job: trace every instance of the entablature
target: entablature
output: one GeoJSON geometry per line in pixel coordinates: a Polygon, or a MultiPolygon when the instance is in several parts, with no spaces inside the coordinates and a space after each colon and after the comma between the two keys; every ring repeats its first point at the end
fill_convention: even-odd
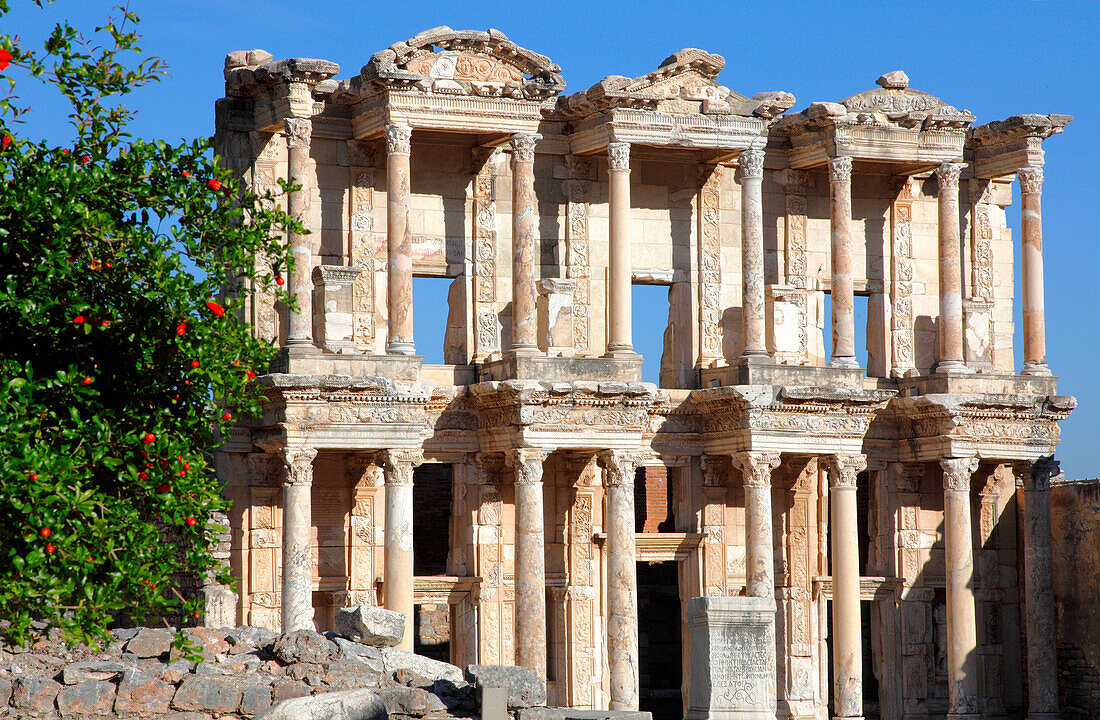
{"type": "Polygon", "coordinates": [[[1040,167],[1044,165],[1043,141],[1053,135],[1061,133],[1066,125],[1073,120],[1072,116],[1055,114],[1022,114],[969,129],[967,147],[975,176],[981,178],[995,178],[1013,174],[1022,167],[1040,167]]]}

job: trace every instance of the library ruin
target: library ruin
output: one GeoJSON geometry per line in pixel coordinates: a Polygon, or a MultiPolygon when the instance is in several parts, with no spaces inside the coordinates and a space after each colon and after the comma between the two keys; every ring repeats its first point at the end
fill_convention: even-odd
{"type": "MultiPolygon", "coordinates": [[[[382,50],[350,77],[332,62],[241,50],[225,59],[226,96],[216,107],[217,154],[261,193],[285,179],[297,186],[280,199],[309,231],[289,236],[296,263],[287,280],[295,312],[256,290],[243,311],[256,333],[280,345],[278,366],[259,378],[271,403],[262,419],[237,427],[218,454],[218,471],[232,500],[230,561],[239,581],[236,591],[208,587],[208,626],[249,624],[277,630],[332,629],[334,608],[363,603],[399,610],[412,619],[404,647],[454,663],[521,664],[545,679],[551,705],[652,711],[658,720],[706,716],[689,707],[692,598],[746,598],[764,610],[771,646],[760,686],[777,718],[1059,718],[1051,521],[1052,454],[1075,399],[1058,393],[1045,351],[1041,200],[1045,139],[1062,132],[1070,116],[1026,114],[984,124],[891,71],[844,100],[800,103],[781,90],[745,95],[718,82],[724,58],[698,49],[679,50],[642,77],[611,76],[568,95],[560,66],[495,31],[456,31],[441,26],[382,50]],[[443,364],[426,364],[413,341],[413,277],[450,278],[443,364]],[[668,316],[647,319],[664,340],[659,384],[644,383],[632,336],[632,286],[667,286],[668,316]],[[1019,269],[1007,220],[1016,186],[1022,215],[1019,269]],[[1022,366],[1014,362],[1014,303],[1022,304],[1022,366]]],[[[726,693],[750,692],[752,681],[725,677],[726,693]]]]}

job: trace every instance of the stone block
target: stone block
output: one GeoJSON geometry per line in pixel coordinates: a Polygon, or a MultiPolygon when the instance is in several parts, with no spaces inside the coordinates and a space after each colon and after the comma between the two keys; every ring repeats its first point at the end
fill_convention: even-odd
{"type": "Polygon", "coordinates": [[[62,672],[62,682],[66,685],[73,685],[90,679],[97,680],[111,680],[130,668],[130,665],[112,661],[83,661],[67,665],[62,672]]]}
{"type": "Polygon", "coordinates": [[[384,668],[387,673],[393,673],[402,668],[407,668],[428,680],[433,682],[437,680],[449,680],[457,684],[464,681],[462,670],[456,666],[394,648],[385,648],[381,650],[384,668]]]}
{"type": "Polygon", "coordinates": [[[466,680],[477,688],[480,696],[484,688],[503,688],[508,691],[508,708],[524,708],[546,704],[546,691],[545,686],[536,674],[525,668],[514,666],[490,665],[469,665],[465,671],[466,680]]]}
{"type": "Polygon", "coordinates": [[[272,689],[265,685],[254,682],[246,682],[241,684],[241,691],[242,695],[240,707],[240,713],[244,715],[252,716],[265,710],[272,705],[272,689]]]}
{"type": "Polygon", "coordinates": [[[290,678],[277,678],[272,684],[273,702],[278,703],[288,699],[302,697],[311,695],[312,689],[304,683],[290,678]]]}
{"type": "Polygon", "coordinates": [[[26,710],[38,712],[53,712],[55,705],[55,700],[62,687],[60,683],[50,679],[21,677],[16,679],[13,685],[11,704],[18,710],[26,710]]]}
{"type": "Polygon", "coordinates": [[[236,712],[241,702],[242,694],[236,679],[225,677],[210,677],[188,676],[179,686],[172,701],[172,707],[177,709],[226,713],[236,712]]]}
{"type": "Polygon", "coordinates": [[[406,715],[420,717],[436,712],[446,711],[446,705],[435,695],[422,689],[413,687],[392,687],[377,690],[378,696],[382,699],[387,711],[392,714],[406,715]]]}
{"type": "Polygon", "coordinates": [[[479,702],[482,720],[508,720],[510,716],[508,712],[508,690],[502,687],[484,687],[479,689],[479,702]]]}
{"type": "Polygon", "coordinates": [[[64,687],[57,695],[56,702],[58,710],[63,717],[74,716],[101,715],[109,714],[114,704],[116,691],[113,683],[101,680],[88,679],[77,684],[64,687]]]}
{"type": "Polygon", "coordinates": [[[167,712],[171,701],[176,690],[174,686],[149,673],[134,669],[128,669],[123,674],[119,683],[114,708],[116,714],[135,713],[149,714],[167,712]]]}
{"type": "Polygon", "coordinates": [[[278,659],[287,664],[302,663],[319,663],[327,661],[335,656],[339,648],[335,643],[323,636],[311,630],[297,630],[283,635],[274,643],[273,652],[278,659]]]}
{"type": "Polygon", "coordinates": [[[367,689],[354,690],[325,693],[317,696],[293,698],[278,703],[255,717],[254,720],[326,720],[337,717],[341,720],[387,720],[388,716],[386,707],[382,700],[374,691],[367,689]]]}
{"type": "Polygon", "coordinates": [[[355,605],[348,607],[338,608],[335,613],[335,624],[337,632],[350,639],[369,646],[392,647],[400,643],[406,630],[406,616],[402,613],[368,605],[355,605]]]}
{"type": "Polygon", "coordinates": [[[126,652],[132,653],[140,658],[158,658],[170,652],[173,636],[169,630],[161,628],[141,628],[136,635],[129,640],[125,647],[126,652]]]}

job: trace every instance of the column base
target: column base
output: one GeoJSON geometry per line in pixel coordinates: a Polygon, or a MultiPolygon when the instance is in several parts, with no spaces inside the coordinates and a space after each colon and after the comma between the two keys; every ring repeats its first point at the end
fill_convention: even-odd
{"type": "Polygon", "coordinates": [[[1025,363],[1020,375],[1050,376],[1053,374],[1046,363],[1025,363]]]}
{"type": "Polygon", "coordinates": [[[413,343],[409,342],[393,342],[386,345],[386,354],[391,355],[399,355],[410,356],[415,355],[415,348],[413,343]]]}
{"type": "Polygon", "coordinates": [[[314,343],[313,339],[308,337],[304,338],[290,338],[288,337],[285,342],[285,346],[290,347],[299,346],[312,346],[314,343]]]}
{"type": "Polygon", "coordinates": [[[624,346],[622,347],[610,346],[605,354],[601,357],[605,358],[626,359],[641,359],[641,356],[635,352],[632,346],[624,346]]]}
{"type": "Polygon", "coordinates": [[[503,357],[533,357],[542,355],[540,349],[535,345],[515,345],[507,351],[503,353],[503,357]]]}
{"type": "Polygon", "coordinates": [[[972,369],[966,366],[964,362],[956,360],[947,360],[937,363],[934,373],[953,374],[962,374],[973,373],[972,369]]]}
{"type": "Polygon", "coordinates": [[[853,357],[834,357],[830,359],[828,366],[836,368],[860,368],[858,361],[853,357]]]}

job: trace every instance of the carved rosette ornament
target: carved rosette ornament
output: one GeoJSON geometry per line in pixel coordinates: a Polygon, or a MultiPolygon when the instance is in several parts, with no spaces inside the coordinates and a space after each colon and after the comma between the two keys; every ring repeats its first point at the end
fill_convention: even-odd
{"type": "Polygon", "coordinates": [[[856,488],[858,474],[867,468],[867,455],[859,454],[857,455],[830,455],[825,457],[825,463],[828,476],[830,489],[856,488]]]}
{"type": "Polygon", "coordinates": [[[385,485],[413,485],[413,469],[423,463],[423,456],[421,452],[408,450],[386,450],[379,453],[378,460],[383,468],[385,485]]]}
{"type": "Polygon", "coordinates": [[[1017,174],[1022,194],[1041,194],[1044,177],[1043,168],[1039,167],[1029,166],[1020,169],[1017,174]]]}
{"type": "Polygon", "coordinates": [[[288,118],[284,120],[284,126],[288,148],[292,150],[295,149],[309,148],[311,140],[312,124],[311,120],[307,118],[288,118]]]}
{"type": "Polygon", "coordinates": [[[1028,492],[1042,492],[1049,491],[1051,480],[1061,474],[1059,461],[1055,460],[1053,456],[1043,456],[1032,462],[1024,461],[1015,463],[1015,471],[1017,486],[1028,492]]]}
{"type": "Polygon", "coordinates": [[[630,144],[625,142],[611,142],[608,146],[608,152],[609,170],[614,171],[630,171],[630,144]]]}
{"type": "Polygon", "coordinates": [[[513,135],[511,140],[512,150],[512,163],[530,163],[534,161],[535,147],[538,141],[542,139],[542,135],[537,133],[518,133],[513,135]]]}
{"type": "Polygon", "coordinates": [[[394,124],[390,123],[385,125],[385,137],[387,152],[388,155],[409,155],[411,152],[411,141],[412,129],[409,125],[394,124]]]}
{"type": "Polygon", "coordinates": [[[313,448],[282,448],[279,454],[284,466],[285,473],[283,485],[312,485],[313,473],[312,463],[317,454],[317,450],[313,448]]]}
{"type": "Polygon", "coordinates": [[[977,469],[979,462],[977,456],[967,458],[947,458],[939,460],[944,473],[943,481],[945,491],[965,492],[969,493],[973,474],[977,469]]]}
{"type": "Polygon", "coordinates": [[[843,156],[829,159],[828,164],[829,179],[831,183],[846,182],[851,182],[852,164],[852,157],[843,156]]]}
{"type": "Polygon", "coordinates": [[[764,488],[770,487],[772,482],[772,473],[781,463],[780,453],[747,451],[732,454],[732,463],[741,471],[744,486],[764,488]]]}
{"type": "Polygon", "coordinates": [[[761,179],[763,176],[763,167],[765,154],[763,150],[749,148],[743,151],[740,156],[739,163],[742,179],[761,179]]]}
{"type": "Polygon", "coordinates": [[[945,162],[938,166],[935,172],[937,176],[940,189],[950,189],[957,190],[959,186],[959,182],[962,170],[966,167],[964,163],[957,163],[945,162]]]}

